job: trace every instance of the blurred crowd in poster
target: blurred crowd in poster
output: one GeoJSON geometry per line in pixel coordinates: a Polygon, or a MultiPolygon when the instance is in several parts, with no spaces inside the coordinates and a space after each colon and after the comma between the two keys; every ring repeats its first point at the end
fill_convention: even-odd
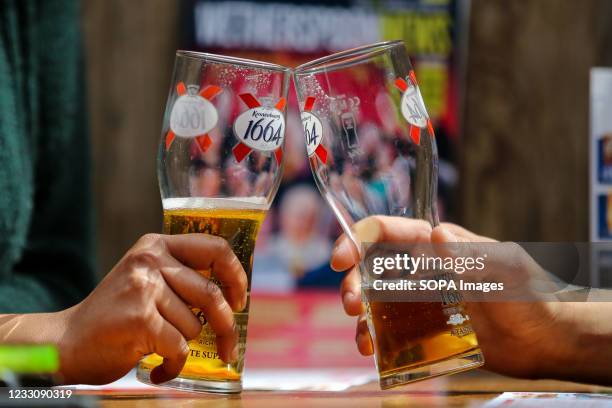
{"type": "MultiPolygon", "coordinates": [[[[268,61],[291,67],[336,52],[379,41],[402,39],[407,45],[428,111],[434,123],[440,158],[439,210],[442,219],[453,219],[453,189],[458,181],[453,152],[458,139],[458,72],[457,43],[459,26],[457,4],[453,0],[356,1],[241,1],[193,0],[184,3],[182,48],[268,61]]],[[[320,196],[312,179],[307,159],[294,87],[290,91],[286,134],[284,177],[274,205],[267,217],[259,236],[254,260],[253,291],[284,294],[307,288],[337,288],[343,274],[333,273],[328,265],[333,243],[341,231],[332,213],[320,196]]],[[[382,122],[385,116],[385,107],[381,106],[378,112],[368,112],[369,120],[382,122]]],[[[348,80],[368,82],[365,76],[348,80]]]]}

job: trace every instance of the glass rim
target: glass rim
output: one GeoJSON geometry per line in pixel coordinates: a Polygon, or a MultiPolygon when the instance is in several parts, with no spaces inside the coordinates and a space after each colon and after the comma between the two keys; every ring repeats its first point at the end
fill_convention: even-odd
{"type": "Polygon", "coordinates": [[[340,69],[366,59],[382,54],[390,49],[405,45],[403,40],[391,40],[366,45],[342,51],[313,60],[299,66],[294,69],[294,75],[299,75],[310,74],[325,71],[332,71],[336,69],[340,69]]]}
{"type": "Polygon", "coordinates": [[[269,70],[278,72],[287,73],[291,73],[291,68],[286,67],[281,65],[269,62],[261,61],[238,57],[196,51],[186,50],[176,50],[176,57],[189,58],[226,64],[244,66],[252,68],[269,70]]]}

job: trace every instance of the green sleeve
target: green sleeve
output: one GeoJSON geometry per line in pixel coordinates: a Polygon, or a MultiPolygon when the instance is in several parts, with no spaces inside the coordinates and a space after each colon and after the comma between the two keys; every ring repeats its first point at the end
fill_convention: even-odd
{"type": "Polygon", "coordinates": [[[27,243],[20,261],[15,266],[11,284],[0,286],[0,299],[13,299],[13,304],[0,304],[0,310],[20,312],[49,311],[61,310],[76,303],[86,296],[94,286],[95,280],[92,245],[92,222],[89,180],[89,165],[88,144],[82,134],[77,134],[75,128],[75,136],[70,149],[63,151],[61,161],[65,164],[58,170],[53,160],[40,161],[39,165],[33,213],[27,243]],[[44,175],[46,170],[54,176],[44,175]]]}
{"type": "Polygon", "coordinates": [[[26,72],[21,89],[28,102],[24,104],[29,113],[27,121],[27,139],[31,140],[27,150],[32,157],[32,192],[29,200],[17,204],[32,206],[25,242],[8,278],[0,283],[0,312],[27,312],[60,310],[76,303],[86,296],[95,284],[95,277],[92,238],[92,205],[90,183],[90,161],[89,144],[86,129],[86,115],[80,46],[79,18],[80,12],[77,2],[72,0],[28,1],[28,6],[20,11],[21,42],[26,45],[22,72],[26,72]]]}

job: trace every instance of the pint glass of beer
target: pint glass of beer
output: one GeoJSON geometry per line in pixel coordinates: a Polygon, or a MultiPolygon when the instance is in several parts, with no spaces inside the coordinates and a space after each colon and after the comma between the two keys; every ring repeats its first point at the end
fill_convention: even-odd
{"type": "MultiPolygon", "coordinates": [[[[227,240],[247,273],[250,293],[253,253],[259,229],[279,186],[283,165],[286,101],[290,75],[290,69],[278,65],[243,59],[196,52],[178,51],[167,101],[158,153],[158,177],[164,213],[163,232],[167,234],[202,233],[220,236],[227,240]]],[[[219,358],[215,341],[215,335],[202,312],[194,307],[193,311],[200,319],[203,327],[199,337],[189,342],[190,351],[185,366],[178,377],[164,384],[170,387],[212,392],[236,393],[242,390],[241,376],[244,364],[249,306],[248,300],[246,308],[234,316],[239,334],[239,358],[229,365],[219,358]]],[[[149,384],[150,371],[162,362],[162,358],[154,353],[142,359],[137,368],[138,379],[149,384]]],[[[209,271],[201,270],[202,274],[214,280],[209,271]]]]}
{"type": "MultiPolygon", "coordinates": [[[[356,221],[377,214],[423,219],[434,225],[438,224],[436,204],[438,160],[433,125],[426,110],[419,88],[416,75],[403,42],[395,41],[371,45],[339,53],[307,63],[295,69],[294,76],[301,112],[306,145],[312,172],[320,191],[334,212],[345,232],[363,256],[364,250],[351,228],[356,221]]],[[[481,366],[484,360],[459,296],[440,296],[435,299],[413,299],[376,296],[371,284],[371,276],[363,261],[360,265],[362,281],[362,299],[366,307],[368,326],[374,344],[375,360],[379,372],[380,386],[384,389],[418,380],[461,371],[481,366]]]]}

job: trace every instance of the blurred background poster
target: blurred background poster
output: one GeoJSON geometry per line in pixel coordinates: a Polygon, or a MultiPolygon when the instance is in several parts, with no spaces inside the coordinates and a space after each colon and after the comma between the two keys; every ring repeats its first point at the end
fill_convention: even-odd
{"type": "Polygon", "coordinates": [[[590,72],[590,201],[590,241],[602,243],[591,248],[591,286],[608,287],[612,284],[612,118],[610,111],[612,104],[612,69],[608,67],[593,67],[590,72]]]}
{"type": "Polygon", "coordinates": [[[591,69],[590,81],[591,139],[591,229],[591,242],[612,240],[612,117],[609,112],[612,105],[612,69],[600,67],[591,69]]]}
{"type": "MultiPolygon", "coordinates": [[[[187,3],[181,18],[183,48],[268,61],[291,67],[336,52],[380,41],[403,39],[406,43],[420,83],[426,105],[436,127],[437,140],[442,160],[440,209],[445,219],[452,214],[451,191],[456,182],[456,172],[452,162],[451,145],[457,137],[457,61],[454,40],[457,31],[455,3],[449,0],[276,2],[272,1],[222,1],[200,0],[187,3]]],[[[319,195],[312,180],[305,150],[295,91],[292,86],[290,93],[286,145],[284,178],[273,208],[266,219],[258,240],[254,266],[253,291],[263,293],[285,293],[308,288],[337,288],[343,275],[331,272],[328,264],[333,242],[340,232],[337,222],[319,195]]],[[[380,104],[374,112],[363,112],[373,124],[381,123],[393,108],[380,104]]],[[[369,82],[367,72],[363,72],[346,81],[369,82]]],[[[380,88],[369,92],[386,92],[381,83],[380,88]]]]}
{"type": "MultiPolygon", "coordinates": [[[[457,87],[457,31],[455,3],[449,0],[277,2],[267,1],[221,1],[201,0],[188,2],[181,14],[181,48],[268,61],[291,67],[336,52],[380,41],[401,39],[405,41],[420,83],[426,105],[435,125],[441,159],[439,208],[444,219],[453,215],[452,191],[457,179],[452,150],[458,136],[457,87]]],[[[273,207],[268,215],[258,238],[254,261],[248,355],[249,367],[264,367],[282,363],[294,367],[338,367],[371,366],[371,360],[360,358],[353,344],[355,321],[343,314],[338,291],[343,274],[333,272],[328,265],[334,241],[341,231],[333,215],[321,198],[312,179],[304,144],[295,91],[292,86],[290,91],[283,181],[273,207]]],[[[373,124],[379,125],[393,108],[382,104],[374,112],[363,112],[373,124]]],[[[346,81],[369,82],[368,75],[365,71],[346,81]]],[[[387,92],[381,84],[372,86],[371,92],[387,92]]]]}

